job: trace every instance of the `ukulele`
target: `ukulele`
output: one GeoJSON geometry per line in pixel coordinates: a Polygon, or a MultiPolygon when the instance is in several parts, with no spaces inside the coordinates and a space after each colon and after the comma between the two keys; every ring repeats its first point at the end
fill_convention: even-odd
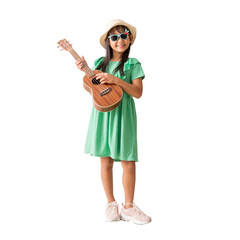
{"type": "Polygon", "coordinates": [[[102,84],[101,85],[100,80],[96,79],[96,74],[101,72],[100,70],[96,70],[92,71],[88,66],[85,61],[82,60],[80,56],[76,53],[72,47],[72,45],[65,39],[58,41],[58,45],[63,49],[71,53],[71,55],[76,59],[74,60],[78,60],[80,59],[83,63],[84,65],[83,70],[86,74],[83,79],[83,87],[92,95],[93,103],[94,106],[98,111],[103,112],[107,112],[112,110],[119,106],[121,102],[122,98],[123,92],[120,86],[113,84],[102,84]]]}

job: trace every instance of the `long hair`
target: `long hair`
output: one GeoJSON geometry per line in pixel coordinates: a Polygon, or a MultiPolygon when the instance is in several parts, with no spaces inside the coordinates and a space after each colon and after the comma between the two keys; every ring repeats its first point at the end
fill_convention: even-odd
{"type": "MultiPolygon", "coordinates": [[[[117,25],[117,26],[113,28],[109,31],[105,40],[106,54],[106,55],[103,62],[95,69],[97,69],[103,71],[104,73],[110,61],[113,56],[113,51],[109,43],[109,41],[108,37],[111,33],[112,30],[115,29],[119,32],[124,32],[126,28],[129,32],[129,38],[131,34],[130,30],[126,27],[122,25],[117,25]]],[[[124,76],[124,69],[123,71],[124,65],[124,64],[127,60],[130,52],[131,43],[130,42],[128,49],[126,49],[122,56],[122,58],[118,66],[115,68],[114,73],[116,73],[119,69],[122,76],[123,74],[124,76]]]]}

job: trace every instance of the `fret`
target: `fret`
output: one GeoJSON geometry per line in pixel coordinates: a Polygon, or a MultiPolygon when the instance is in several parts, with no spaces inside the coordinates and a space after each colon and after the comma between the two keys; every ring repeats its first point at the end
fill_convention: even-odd
{"type": "Polygon", "coordinates": [[[96,76],[95,75],[95,74],[86,64],[83,68],[84,72],[90,77],[96,76]]]}
{"type": "Polygon", "coordinates": [[[77,60],[81,59],[79,55],[76,53],[74,49],[70,49],[69,51],[71,54],[75,59],[76,60],[77,60]]]}
{"type": "MultiPolygon", "coordinates": [[[[84,66],[83,69],[86,74],[90,77],[96,76],[95,75],[94,71],[91,70],[88,65],[84,65],[84,66]]],[[[76,61],[80,59],[83,63],[83,64],[86,62],[84,61],[83,61],[81,57],[76,53],[74,49],[71,48],[69,51],[76,61]]]]}

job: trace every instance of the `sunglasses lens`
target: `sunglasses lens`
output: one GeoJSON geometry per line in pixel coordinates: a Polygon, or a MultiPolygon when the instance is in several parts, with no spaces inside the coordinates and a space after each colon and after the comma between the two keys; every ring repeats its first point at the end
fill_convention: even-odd
{"type": "Polygon", "coordinates": [[[115,41],[119,38],[118,37],[117,35],[113,35],[112,37],[111,35],[111,40],[114,41],[115,41]]]}
{"type": "Polygon", "coordinates": [[[126,34],[121,34],[121,38],[124,40],[128,38],[128,35],[126,34]]]}
{"type": "Polygon", "coordinates": [[[120,35],[121,39],[126,40],[128,38],[128,34],[123,33],[119,35],[112,35],[108,37],[113,41],[117,41],[120,35]]]}

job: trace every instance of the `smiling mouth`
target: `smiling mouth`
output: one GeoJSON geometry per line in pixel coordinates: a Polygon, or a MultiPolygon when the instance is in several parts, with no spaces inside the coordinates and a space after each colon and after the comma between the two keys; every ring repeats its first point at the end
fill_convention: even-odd
{"type": "Polygon", "coordinates": [[[117,47],[118,47],[122,48],[126,46],[124,45],[117,45],[117,47]]]}

